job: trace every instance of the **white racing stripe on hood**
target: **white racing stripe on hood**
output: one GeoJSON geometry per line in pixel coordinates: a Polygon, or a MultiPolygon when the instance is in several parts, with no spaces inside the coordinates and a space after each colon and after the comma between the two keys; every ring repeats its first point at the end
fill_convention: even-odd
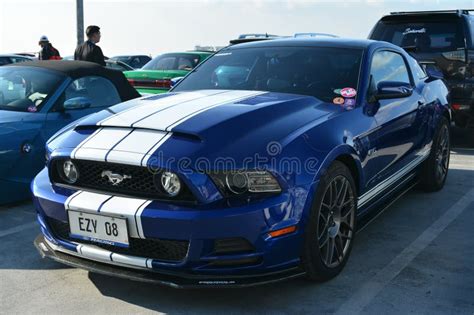
{"type": "Polygon", "coordinates": [[[193,100],[161,111],[134,123],[132,127],[163,130],[169,131],[173,127],[185,121],[198,114],[215,107],[229,103],[235,102],[262,94],[266,92],[252,91],[229,91],[227,92],[193,100]]]}
{"type": "Polygon", "coordinates": [[[100,161],[105,161],[105,158],[108,152],[119,142],[132,132],[132,130],[127,128],[112,128],[108,129],[102,128],[100,131],[90,136],[88,141],[84,143],[79,147],[74,150],[71,157],[77,159],[84,159],[100,161]]]}
{"type": "Polygon", "coordinates": [[[169,136],[167,133],[159,131],[122,128],[102,128],[99,132],[91,135],[89,141],[85,142],[79,147],[74,150],[70,157],[77,159],[113,162],[139,166],[146,165],[150,154],[154,152],[169,136]]]}
{"type": "Polygon", "coordinates": [[[172,128],[205,111],[221,105],[240,101],[266,93],[259,91],[208,91],[183,93],[154,101],[149,99],[149,104],[139,106],[116,115],[99,123],[103,126],[78,145],[71,154],[71,158],[118,163],[140,166],[146,166],[150,157],[171,136],[170,132],[172,128]],[[157,112],[157,107],[161,109],[157,112]]]}
{"type": "Polygon", "coordinates": [[[225,93],[225,91],[213,90],[203,90],[205,91],[193,92],[188,92],[174,95],[155,100],[141,99],[137,105],[118,113],[99,122],[97,125],[104,126],[112,126],[131,127],[133,123],[150,115],[186,102],[202,98],[205,98],[210,95],[225,93]]]}
{"type": "Polygon", "coordinates": [[[110,150],[106,156],[106,161],[113,163],[125,163],[140,166],[145,166],[144,160],[150,152],[154,152],[153,148],[162,142],[167,135],[167,133],[158,131],[148,130],[135,130],[121,141],[111,150],[110,150]]]}
{"type": "Polygon", "coordinates": [[[97,214],[98,213],[127,219],[127,224],[130,237],[137,238],[145,238],[140,216],[144,210],[151,202],[150,200],[122,197],[105,194],[94,193],[85,191],[79,191],[66,200],[65,205],[65,211],[77,211],[97,214]]]}

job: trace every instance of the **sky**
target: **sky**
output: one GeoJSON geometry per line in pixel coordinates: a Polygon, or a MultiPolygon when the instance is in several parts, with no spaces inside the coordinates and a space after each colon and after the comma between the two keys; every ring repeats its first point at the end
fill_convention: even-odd
{"type": "MultiPolygon", "coordinates": [[[[300,32],[315,32],[330,33],[343,37],[366,38],[371,29],[380,17],[394,11],[462,9],[474,8],[474,0],[349,0],[343,1],[309,0],[151,0],[84,0],[84,25],[96,24],[101,27],[102,39],[99,44],[107,57],[122,54],[146,54],[154,56],[160,53],[189,50],[198,45],[222,46],[232,39],[243,33],[265,33],[283,35],[289,35],[300,32]]],[[[27,52],[39,51],[38,41],[41,35],[47,35],[52,43],[60,52],[62,56],[72,55],[77,44],[76,29],[76,0],[0,0],[0,53],[27,52]]]]}

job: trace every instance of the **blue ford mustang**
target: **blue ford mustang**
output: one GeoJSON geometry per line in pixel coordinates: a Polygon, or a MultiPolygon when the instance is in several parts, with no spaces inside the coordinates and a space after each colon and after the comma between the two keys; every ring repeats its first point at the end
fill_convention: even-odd
{"type": "Polygon", "coordinates": [[[334,277],[342,270],[349,257],[358,221],[373,210],[382,207],[417,182],[428,192],[443,188],[448,171],[450,118],[447,89],[443,82],[427,75],[411,57],[400,48],[384,42],[335,39],[283,39],[237,45],[222,50],[185,77],[169,94],[150,96],[120,104],[86,118],[49,140],[47,166],[34,180],[32,187],[42,233],[34,242],[42,255],[63,263],[95,272],[178,287],[209,286],[246,286],[306,275],[309,279],[321,281],[334,277]]]}
{"type": "Polygon", "coordinates": [[[30,198],[29,185],[36,174],[44,167],[45,145],[46,141],[60,129],[70,123],[84,116],[101,110],[107,107],[140,96],[119,72],[109,70],[92,63],[75,61],[37,61],[20,63],[10,66],[1,66],[0,72],[0,204],[10,203],[24,199],[30,198]]]}

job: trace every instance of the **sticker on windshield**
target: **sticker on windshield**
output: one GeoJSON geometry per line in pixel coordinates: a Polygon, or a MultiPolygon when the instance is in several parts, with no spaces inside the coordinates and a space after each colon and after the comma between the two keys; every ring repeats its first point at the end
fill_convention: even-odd
{"type": "Polygon", "coordinates": [[[28,112],[37,112],[37,110],[36,106],[29,106],[27,109],[28,112]]]}
{"type": "Polygon", "coordinates": [[[403,35],[412,34],[422,34],[426,33],[426,28],[416,29],[408,28],[407,27],[403,33],[403,35]]]}
{"type": "Polygon", "coordinates": [[[349,110],[351,110],[355,108],[355,106],[356,102],[354,98],[347,98],[346,100],[345,98],[344,106],[343,104],[344,109],[349,110]]]}
{"type": "Polygon", "coordinates": [[[345,101],[344,98],[340,97],[337,97],[333,99],[333,103],[337,105],[341,105],[344,104],[345,101]]]}
{"type": "Polygon", "coordinates": [[[340,95],[341,94],[341,90],[343,89],[335,89],[332,91],[336,94],[340,95]]]}
{"type": "Polygon", "coordinates": [[[357,94],[356,90],[353,88],[343,88],[340,93],[343,97],[348,98],[352,98],[356,96],[357,94]]]}

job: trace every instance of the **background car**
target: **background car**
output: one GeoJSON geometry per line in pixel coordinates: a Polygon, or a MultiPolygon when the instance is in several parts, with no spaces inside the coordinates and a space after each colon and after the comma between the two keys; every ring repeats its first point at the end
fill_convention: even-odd
{"type": "Polygon", "coordinates": [[[171,79],[176,78],[183,77],[193,69],[200,63],[213,54],[213,52],[194,51],[190,52],[168,53],[160,55],[149,62],[139,70],[123,72],[129,81],[140,93],[149,94],[158,94],[167,92],[171,88],[172,84],[171,79]]]}
{"type": "Polygon", "coordinates": [[[32,61],[33,59],[31,57],[19,55],[12,54],[10,55],[0,55],[0,66],[1,66],[14,63],[29,61],[32,61]]]}
{"type": "Polygon", "coordinates": [[[281,38],[281,36],[264,33],[251,33],[247,34],[242,34],[237,37],[239,38],[233,39],[229,41],[230,45],[236,45],[236,44],[252,42],[265,40],[272,39],[281,38]]]}
{"type": "Polygon", "coordinates": [[[0,205],[24,199],[30,196],[29,185],[34,176],[43,168],[44,164],[45,151],[44,147],[47,139],[66,125],[82,117],[106,108],[112,105],[138,97],[139,95],[129,84],[121,72],[104,68],[93,63],[74,61],[36,61],[0,67],[0,192],[0,205]]]}
{"type": "Polygon", "coordinates": [[[45,169],[38,174],[32,186],[42,233],[34,242],[42,255],[66,264],[110,275],[164,284],[174,287],[247,286],[305,275],[311,280],[324,281],[336,276],[348,261],[357,227],[357,220],[391,202],[419,180],[423,190],[434,191],[441,189],[446,181],[450,154],[448,91],[443,82],[426,75],[415,60],[399,47],[385,42],[328,38],[308,39],[291,38],[246,43],[225,48],[210,58],[176,85],[170,93],[145,97],[111,107],[109,111],[89,116],[48,141],[49,158],[45,169]]]}
{"type": "Polygon", "coordinates": [[[468,127],[474,130],[474,16],[469,13],[473,10],[449,10],[445,11],[395,12],[383,17],[375,26],[369,36],[370,39],[386,41],[408,49],[413,56],[421,63],[430,67],[434,65],[441,70],[451,92],[451,104],[456,125],[460,127],[468,127]]]}
{"type": "Polygon", "coordinates": [[[124,72],[125,71],[130,71],[135,69],[123,62],[116,60],[107,59],[106,61],[105,59],[106,67],[108,68],[124,72]]]}
{"type": "Polygon", "coordinates": [[[137,69],[141,68],[152,59],[150,56],[144,55],[123,55],[119,56],[116,56],[109,58],[109,60],[122,62],[128,65],[133,69],[137,69]]]}

